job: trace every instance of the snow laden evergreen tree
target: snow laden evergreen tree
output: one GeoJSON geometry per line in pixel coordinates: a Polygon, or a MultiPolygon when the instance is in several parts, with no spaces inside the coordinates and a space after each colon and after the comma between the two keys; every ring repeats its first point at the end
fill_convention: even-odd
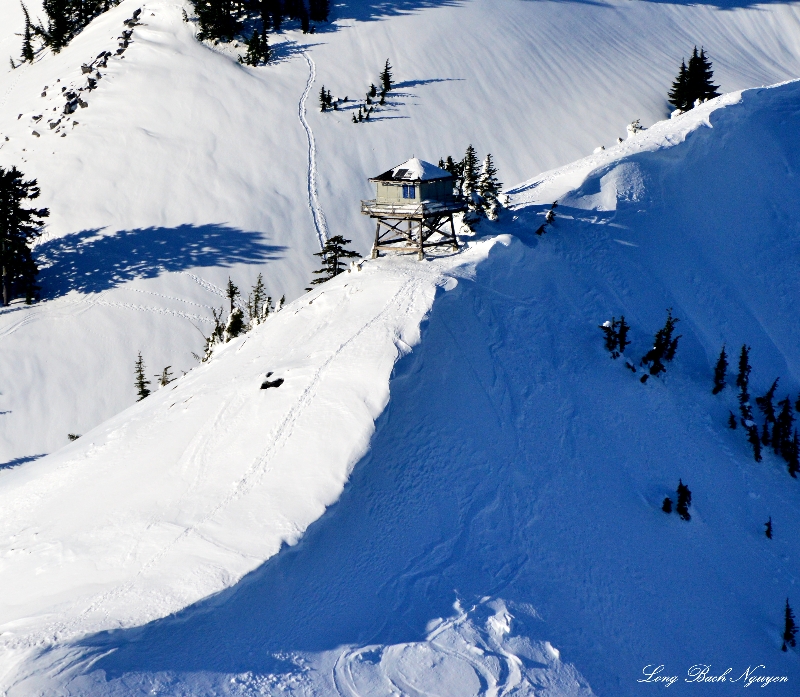
{"type": "Polygon", "coordinates": [[[322,258],[323,262],[322,268],[312,272],[321,276],[312,280],[310,284],[314,285],[323,283],[333,278],[343,272],[347,267],[341,260],[351,258],[359,258],[359,254],[344,247],[352,241],[338,235],[331,238],[326,242],[321,251],[314,255],[322,258]]]}
{"type": "Polygon", "coordinates": [[[690,521],[691,517],[688,510],[691,505],[692,497],[691,491],[689,489],[680,479],[677,489],[677,496],[676,511],[681,518],[686,521],[690,521]]]}
{"type": "Polygon", "coordinates": [[[28,303],[33,301],[37,287],[34,280],[39,271],[32,255],[30,246],[33,240],[41,235],[45,218],[49,216],[49,211],[45,208],[38,209],[25,206],[26,202],[36,200],[41,195],[36,180],[24,180],[24,176],[16,167],[6,170],[0,166],[0,260],[2,279],[2,303],[6,307],[14,296],[24,295],[28,303]]]}
{"type": "Polygon", "coordinates": [[[500,206],[498,199],[498,195],[503,184],[497,179],[497,170],[494,164],[491,154],[487,154],[483,162],[478,180],[477,188],[477,192],[480,198],[480,209],[487,218],[491,220],[497,220],[500,206]]]}
{"type": "Polygon", "coordinates": [[[248,331],[266,320],[273,311],[279,311],[284,301],[284,297],[281,298],[278,308],[273,308],[272,298],[267,296],[263,280],[263,276],[259,273],[256,282],[248,296],[246,305],[248,324],[248,331]]]}
{"type": "Polygon", "coordinates": [[[672,309],[667,309],[667,318],[664,327],[655,334],[653,348],[645,354],[641,360],[641,365],[649,365],[649,374],[656,376],[667,370],[664,364],[673,360],[677,349],[678,341],[682,336],[673,337],[676,323],[680,320],[672,316],[672,309]]]}
{"type": "Polygon", "coordinates": [[[750,428],[753,424],[752,408],[750,404],[749,385],[749,376],[751,371],[751,367],[749,363],[749,355],[750,347],[743,345],[740,353],[736,385],[739,390],[738,401],[739,401],[742,424],[745,428],[750,428]]]}
{"type": "Polygon", "coordinates": [[[786,652],[789,646],[794,647],[796,646],[796,640],[797,628],[793,612],[790,606],[788,598],[787,597],[785,608],[785,621],[783,637],[782,651],[786,652]]]}
{"type": "Polygon", "coordinates": [[[611,321],[607,321],[598,327],[604,332],[604,344],[606,349],[610,352],[612,359],[617,359],[624,351],[626,346],[630,344],[627,336],[630,326],[627,324],[623,315],[618,322],[613,316],[611,321]]]}
{"type": "Polygon", "coordinates": [[[21,53],[21,61],[32,63],[34,59],[34,51],[32,42],[33,34],[33,30],[28,11],[24,4],[22,4],[22,8],[25,20],[25,23],[23,33],[23,41],[21,53]]]}
{"type": "Polygon", "coordinates": [[[226,289],[226,295],[230,304],[230,311],[223,335],[223,341],[227,342],[234,338],[243,332],[245,328],[244,317],[242,310],[235,305],[236,298],[240,295],[239,289],[232,281],[229,277],[226,289]]]}
{"type": "Polygon", "coordinates": [[[141,352],[139,352],[135,365],[135,386],[139,401],[147,397],[152,392],[148,389],[147,385],[151,384],[145,375],[145,366],[141,352]]]}
{"type": "Polygon", "coordinates": [[[719,96],[718,85],[713,84],[713,74],[712,65],[702,48],[699,54],[695,45],[687,67],[685,60],[682,60],[681,67],[668,95],[668,101],[672,106],[681,111],[687,111],[693,108],[695,104],[719,96]]]}
{"type": "Polygon", "coordinates": [[[714,385],[712,391],[714,395],[718,394],[726,387],[726,374],[728,366],[727,356],[724,344],[714,370],[714,385]]]}

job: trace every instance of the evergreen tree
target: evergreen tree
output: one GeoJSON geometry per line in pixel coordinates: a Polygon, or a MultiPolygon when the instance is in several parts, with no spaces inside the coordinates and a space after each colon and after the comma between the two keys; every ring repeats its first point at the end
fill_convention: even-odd
{"type": "Polygon", "coordinates": [[[329,0],[310,0],[309,5],[309,11],[310,19],[317,22],[327,22],[329,13],[329,0]]]}
{"type": "Polygon", "coordinates": [[[787,597],[785,609],[785,626],[783,636],[783,640],[782,651],[787,652],[787,646],[796,647],[796,641],[797,628],[794,616],[787,597]]]}
{"type": "Polygon", "coordinates": [[[649,370],[650,374],[656,376],[666,370],[664,363],[673,360],[676,352],[678,341],[681,336],[673,337],[675,326],[679,320],[673,317],[671,308],[669,308],[666,321],[664,327],[657,332],[654,338],[654,345],[652,349],[645,354],[641,361],[641,365],[645,365],[649,364],[649,370]]]}
{"type": "Polygon", "coordinates": [[[689,514],[688,510],[691,505],[692,496],[688,486],[684,485],[680,479],[677,489],[677,498],[676,511],[683,520],[688,521],[691,519],[691,515],[689,514]]]}
{"type": "Polygon", "coordinates": [[[622,315],[616,327],[619,352],[620,354],[624,353],[625,348],[631,343],[627,338],[630,327],[625,320],[624,315],[622,315]]]}
{"type": "Polygon", "coordinates": [[[762,445],[765,446],[769,445],[771,441],[771,437],[768,426],[768,422],[766,420],[762,428],[761,441],[762,445]]]}
{"type": "Polygon", "coordinates": [[[776,419],[772,434],[772,446],[775,454],[780,454],[788,463],[791,458],[792,437],[794,428],[794,416],[792,412],[790,400],[788,396],[777,404],[782,408],[776,419]]]}
{"type": "Polygon", "coordinates": [[[72,36],[73,30],[73,14],[71,10],[71,0],[43,0],[43,8],[48,19],[48,25],[47,29],[43,31],[46,44],[56,53],[66,46],[72,36]]]}
{"type": "Polygon", "coordinates": [[[672,512],[673,504],[672,499],[666,496],[662,504],[662,511],[668,514],[672,512]]]}
{"type": "Polygon", "coordinates": [[[261,323],[269,313],[269,304],[265,303],[266,297],[266,292],[263,280],[263,276],[259,272],[256,282],[248,296],[247,305],[248,321],[251,328],[261,323]]]}
{"type": "Polygon", "coordinates": [[[779,380],[777,377],[772,385],[765,395],[756,398],[756,404],[765,416],[767,422],[772,423],[776,421],[774,406],[773,402],[775,393],[779,380]]]}
{"type": "Polygon", "coordinates": [[[752,444],[754,455],[755,462],[762,462],[761,447],[761,441],[759,436],[757,427],[754,424],[746,427],[748,431],[748,441],[752,444]]]}
{"type": "Polygon", "coordinates": [[[258,66],[263,62],[264,64],[268,63],[271,56],[271,51],[268,42],[268,38],[265,28],[260,36],[257,30],[255,30],[247,44],[247,51],[244,57],[240,57],[239,61],[251,66],[258,66]]]}
{"type": "Polygon", "coordinates": [[[224,342],[226,325],[222,323],[223,310],[221,307],[218,311],[212,308],[212,313],[214,325],[212,332],[205,340],[204,352],[201,360],[204,362],[208,361],[211,357],[215,346],[224,342]]]}
{"type": "Polygon", "coordinates": [[[345,270],[346,266],[342,261],[343,259],[359,257],[359,254],[353,251],[345,249],[345,245],[349,244],[350,240],[346,239],[340,234],[329,239],[325,244],[320,252],[314,255],[321,257],[323,261],[322,269],[312,272],[321,276],[311,281],[312,285],[323,283],[341,273],[345,270]]]}
{"type": "Polygon", "coordinates": [[[712,390],[712,394],[717,394],[725,388],[726,384],[726,373],[728,365],[727,357],[724,344],[723,346],[714,371],[714,386],[712,390]]]}
{"type": "Polygon", "coordinates": [[[34,52],[32,44],[32,37],[33,31],[28,11],[24,4],[22,4],[22,8],[25,20],[25,25],[23,35],[23,41],[21,53],[21,57],[22,61],[32,63],[34,59],[34,52]]]}
{"type": "Polygon", "coordinates": [[[390,64],[388,59],[386,59],[385,65],[381,73],[379,78],[381,82],[382,86],[382,92],[387,93],[392,89],[392,67],[390,64]]]}
{"type": "Polygon", "coordinates": [[[696,100],[706,101],[715,97],[719,96],[718,85],[713,85],[713,74],[712,65],[705,53],[702,47],[699,56],[695,47],[687,69],[687,87],[689,99],[691,100],[690,108],[694,106],[696,100]]]}
{"type": "Polygon", "coordinates": [[[773,528],[771,519],[771,515],[768,519],[767,523],[765,523],[765,534],[768,539],[773,539],[773,528]]]}
{"type": "Polygon", "coordinates": [[[678,75],[672,85],[671,89],[668,94],[668,103],[672,105],[676,110],[687,111],[690,107],[688,95],[688,81],[687,70],[685,60],[682,60],[678,75]]]}
{"type": "Polygon", "coordinates": [[[233,313],[234,309],[235,299],[240,295],[238,287],[231,281],[230,276],[225,290],[226,296],[229,300],[230,304],[230,313],[233,313]]]}
{"type": "Polygon", "coordinates": [[[611,321],[607,321],[599,327],[604,334],[604,345],[611,355],[614,359],[618,346],[618,338],[615,329],[616,322],[614,317],[611,321]]]}
{"type": "Polygon", "coordinates": [[[135,365],[135,385],[138,397],[138,402],[145,398],[151,393],[147,386],[151,382],[145,378],[145,368],[141,352],[139,352],[135,365]]]}
{"type": "Polygon", "coordinates": [[[738,402],[739,400],[742,421],[743,425],[749,428],[752,423],[752,409],[749,400],[750,396],[748,391],[749,385],[749,376],[751,371],[751,367],[749,363],[749,353],[750,347],[743,345],[740,354],[736,384],[739,389],[738,402]]]}
{"type": "Polygon", "coordinates": [[[728,422],[729,428],[733,429],[731,430],[736,430],[737,426],[737,423],[735,415],[731,412],[729,410],[729,418],[728,422]]]}
{"type": "Polygon", "coordinates": [[[320,107],[321,112],[325,112],[328,108],[328,100],[324,85],[321,88],[319,97],[320,107]]]}
{"type": "Polygon", "coordinates": [[[800,472],[800,439],[797,431],[795,429],[791,444],[790,453],[790,457],[788,460],[788,472],[793,478],[797,478],[797,473],[800,472]]]}
{"type": "Polygon", "coordinates": [[[476,151],[470,143],[461,164],[461,174],[462,180],[461,189],[464,197],[470,199],[472,195],[476,190],[478,178],[478,161],[476,151]]]}
{"type": "Polygon", "coordinates": [[[200,27],[198,36],[201,40],[212,39],[232,40],[240,28],[239,23],[236,19],[233,0],[193,0],[200,27]]]}
{"type": "Polygon", "coordinates": [[[481,205],[483,213],[491,220],[496,220],[498,216],[498,210],[499,206],[498,197],[502,184],[497,178],[497,170],[493,162],[491,154],[487,154],[482,166],[477,185],[477,191],[481,199],[481,205]]]}
{"type": "Polygon", "coordinates": [[[28,301],[32,300],[36,289],[35,278],[38,273],[38,269],[31,252],[30,243],[42,233],[44,219],[50,215],[48,209],[37,209],[24,207],[24,202],[35,200],[40,194],[36,179],[25,181],[21,172],[14,167],[7,171],[0,166],[0,259],[2,279],[2,303],[7,306],[14,295],[23,293],[28,301]]]}
{"type": "Polygon", "coordinates": [[[166,366],[163,370],[161,374],[155,375],[158,379],[159,386],[164,387],[176,379],[172,377],[171,366],[166,366]]]}

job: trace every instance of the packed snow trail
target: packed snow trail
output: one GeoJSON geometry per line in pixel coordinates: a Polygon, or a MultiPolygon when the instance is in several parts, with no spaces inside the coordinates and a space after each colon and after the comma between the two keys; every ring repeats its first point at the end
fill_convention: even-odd
{"type": "Polygon", "coordinates": [[[317,188],[316,145],[313,132],[306,118],[306,102],[315,80],[316,74],[316,67],[314,61],[304,48],[302,54],[308,66],[309,73],[305,88],[298,106],[298,114],[307,137],[308,145],[308,172],[307,176],[308,196],[308,205],[311,213],[319,244],[322,250],[328,238],[327,224],[319,202],[317,188]]]}

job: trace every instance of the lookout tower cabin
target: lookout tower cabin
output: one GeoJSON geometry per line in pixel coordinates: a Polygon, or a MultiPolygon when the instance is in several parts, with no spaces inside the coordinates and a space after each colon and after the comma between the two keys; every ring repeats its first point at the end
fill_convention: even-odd
{"type": "Polygon", "coordinates": [[[451,173],[425,161],[413,158],[370,180],[376,184],[376,199],[362,201],[361,212],[376,221],[376,231],[372,254],[375,259],[381,251],[410,252],[416,251],[420,260],[424,258],[425,249],[437,247],[449,247],[454,250],[459,249],[452,215],[466,209],[463,200],[454,193],[454,180],[451,173]]]}

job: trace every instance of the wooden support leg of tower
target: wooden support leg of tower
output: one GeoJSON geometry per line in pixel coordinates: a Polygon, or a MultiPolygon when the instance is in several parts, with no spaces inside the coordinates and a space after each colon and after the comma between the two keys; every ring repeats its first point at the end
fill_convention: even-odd
{"type": "Polygon", "coordinates": [[[372,259],[378,258],[379,254],[378,248],[379,244],[380,234],[380,220],[378,220],[376,226],[376,232],[374,245],[372,251],[372,259]]]}
{"type": "MultiPolygon", "coordinates": [[[[424,220],[420,220],[418,232],[419,236],[419,245],[418,260],[424,260],[424,220]]],[[[411,225],[411,222],[408,223],[411,225]]]]}
{"type": "Polygon", "coordinates": [[[453,215],[452,212],[449,216],[450,225],[452,234],[453,244],[453,250],[458,252],[459,246],[457,236],[455,231],[453,215]]]}

